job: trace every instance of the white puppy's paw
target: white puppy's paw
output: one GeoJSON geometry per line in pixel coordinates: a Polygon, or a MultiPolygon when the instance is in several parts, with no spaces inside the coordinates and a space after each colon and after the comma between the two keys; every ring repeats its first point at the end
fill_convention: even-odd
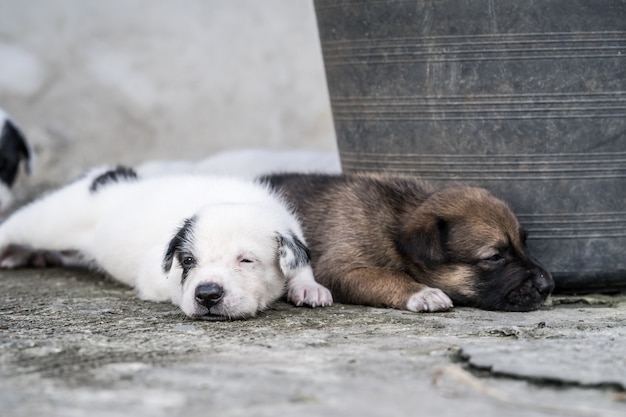
{"type": "Polygon", "coordinates": [[[307,305],[311,307],[322,307],[331,306],[333,303],[332,295],[328,289],[316,282],[295,282],[291,281],[289,285],[288,296],[288,300],[297,306],[307,305]]]}
{"type": "Polygon", "coordinates": [[[433,288],[427,288],[425,289],[413,294],[409,299],[406,306],[408,310],[416,312],[431,312],[448,310],[454,306],[451,300],[444,292],[439,289],[433,288]]]}

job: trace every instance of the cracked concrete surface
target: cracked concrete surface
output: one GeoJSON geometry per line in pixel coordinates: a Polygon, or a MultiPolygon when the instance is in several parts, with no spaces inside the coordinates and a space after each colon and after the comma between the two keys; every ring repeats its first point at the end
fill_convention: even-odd
{"type": "Polygon", "coordinates": [[[626,350],[626,296],[558,297],[540,311],[525,313],[490,312],[458,307],[449,312],[429,314],[344,305],[323,309],[296,308],[282,301],[250,321],[191,321],[171,305],[136,300],[133,291],[97,274],[72,270],[27,270],[0,272],[0,414],[4,416],[147,416],[176,415],[197,416],[215,413],[225,416],[274,415],[332,416],[425,415],[454,416],[542,416],[546,415],[617,416],[626,412],[626,350]]]}

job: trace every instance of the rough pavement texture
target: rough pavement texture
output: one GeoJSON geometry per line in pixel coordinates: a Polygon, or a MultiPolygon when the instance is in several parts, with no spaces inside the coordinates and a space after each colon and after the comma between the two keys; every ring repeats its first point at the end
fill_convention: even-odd
{"type": "Polygon", "coordinates": [[[283,301],[254,319],[243,321],[191,321],[172,305],[139,301],[133,291],[97,274],[68,270],[1,271],[0,277],[0,416],[151,416],[181,415],[262,416],[291,415],[314,416],[401,416],[418,415],[457,416],[623,416],[626,410],[626,296],[558,297],[542,310],[529,313],[503,313],[455,307],[451,312],[423,314],[345,305],[322,309],[295,308],[283,301]]]}
{"type": "MultiPolygon", "coordinates": [[[[145,416],[344,416],[625,416],[626,297],[559,298],[561,303],[533,313],[499,313],[459,308],[446,313],[424,314],[342,305],[324,309],[295,308],[283,302],[254,320],[227,322],[189,321],[171,305],[139,302],[130,290],[97,275],[69,270],[0,272],[0,417],[145,416]]],[[[39,157],[33,177],[21,176],[15,193],[30,195],[79,173],[86,167],[107,162],[136,163],[149,159],[200,159],[219,149],[238,147],[308,147],[327,150],[336,149],[312,2],[288,0],[190,1],[180,3],[150,0],[91,2],[80,0],[3,0],[0,5],[0,105],[20,122],[39,157]]]]}

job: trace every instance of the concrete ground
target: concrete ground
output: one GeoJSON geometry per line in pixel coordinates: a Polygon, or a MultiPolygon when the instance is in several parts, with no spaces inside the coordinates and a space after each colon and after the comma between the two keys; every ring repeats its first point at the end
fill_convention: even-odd
{"type": "Polygon", "coordinates": [[[626,412],[626,296],[556,297],[539,311],[527,313],[489,312],[459,307],[444,313],[419,314],[395,310],[343,305],[322,309],[297,308],[282,302],[253,319],[242,321],[193,321],[183,316],[173,305],[139,301],[129,289],[96,274],[72,270],[25,270],[0,272],[0,415],[13,417],[40,416],[201,416],[218,414],[222,416],[414,416],[623,416],[626,412]]]}

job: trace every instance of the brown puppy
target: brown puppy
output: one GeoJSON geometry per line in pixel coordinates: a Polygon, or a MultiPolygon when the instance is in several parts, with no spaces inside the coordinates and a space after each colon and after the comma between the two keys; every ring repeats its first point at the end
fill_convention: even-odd
{"type": "Polygon", "coordinates": [[[439,311],[452,307],[452,303],[490,310],[525,311],[537,309],[555,287],[550,273],[530,257],[525,247],[525,233],[507,205],[484,189],[461,186],[435,190],[413,178],[370,175],[328,175],[278,174],[264,177],[260,180],[280,190],[295,207],[304,227],[304,234],[310,248],[316,280],[330,289],[336,301],[347,303],[390,307],[415,311],[439,311]]]}

